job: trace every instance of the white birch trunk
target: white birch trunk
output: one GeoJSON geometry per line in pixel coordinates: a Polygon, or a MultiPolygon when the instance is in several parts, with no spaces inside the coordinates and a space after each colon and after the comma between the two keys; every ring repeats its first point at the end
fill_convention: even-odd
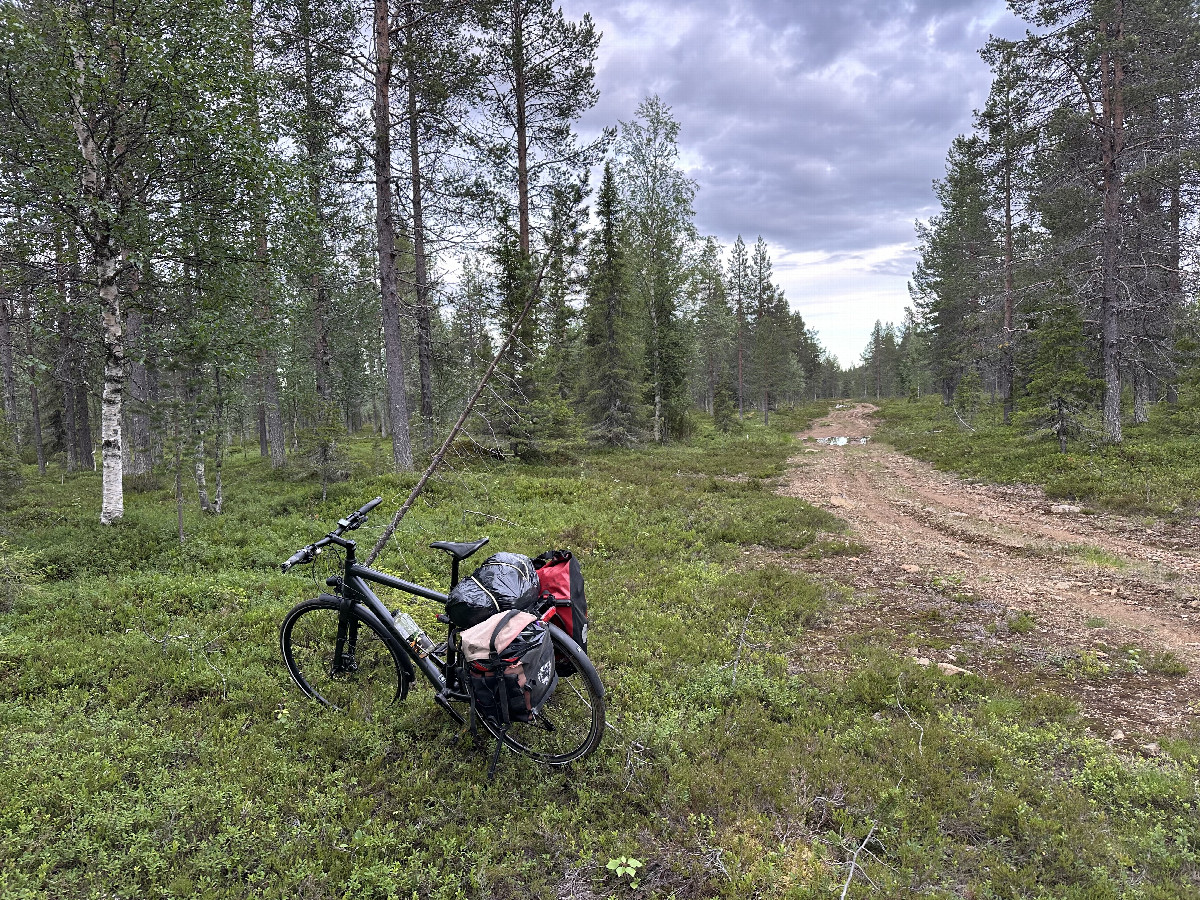
{"type": "Polygon", "coordinates": [[[110,239],[101,243],[97,250],[97,271],[100,288],[101,316],[105,354],[101,425],[102,493],[101,524],[111,524],[121,519],[123,514],[122,402],[125,376],[122,319],[117,281],[123,254],[114,250],[110,239]]]}

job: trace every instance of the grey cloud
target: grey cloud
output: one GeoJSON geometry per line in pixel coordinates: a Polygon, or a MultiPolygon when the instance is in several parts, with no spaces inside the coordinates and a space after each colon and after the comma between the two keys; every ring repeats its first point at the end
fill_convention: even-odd
{"type": "MultiPolygon", "coordinates": [[[[759,234],[794,251],[866,248],[912,240],[912,220],[930,205],[930,181],[942,173],[945,151],[954,135],[970,127],[971,110],[985,99],[989,74],[976,53],[988,36],[988,22],[1000,17],[1003,30],[1014,32],[997,0],[914,0],[901,4],[863,0],[797,3],[786,0],[736,0],[687,3],[678,0],[653,4],[622,2],[592,8],[605,35],[598,78],[603,98],[587,123],[594,127],[631,117],[638,102],[648,93],[660,93],[681,123],[681,144],[698,157],[697,226],[724,239],[759,234]],[[647,21],[659,22],[655,34],[647,33],[647,21]]],[[[566,13],[576,17],[588,8],[585,0],[570,0],[566,13]]]]}

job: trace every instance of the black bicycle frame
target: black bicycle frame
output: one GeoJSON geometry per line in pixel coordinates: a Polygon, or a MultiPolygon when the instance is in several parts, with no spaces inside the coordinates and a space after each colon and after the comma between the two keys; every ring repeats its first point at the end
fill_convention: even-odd
{"type": "Polygon", "coordinates": [[[417,666],[436,690],[439,703],[445,706],[445,695],[449,687],[445,674],[453,669],[455,648],[453,630],[448,636],[445,659],[440,661],[431,654],[421,655],[396,631],[392,614],[369,586],[369,581],[444,605],[449,599],[446,594],[372,569],[358,564],[355,557],[355,542],[330,535],[331,541],[344,549],[346,553],[344,576],[340,579],[342,599],[349,604],[360,604],[370,611],[410,664],[409,679],[413,677],[412,665],[417,666]]]}

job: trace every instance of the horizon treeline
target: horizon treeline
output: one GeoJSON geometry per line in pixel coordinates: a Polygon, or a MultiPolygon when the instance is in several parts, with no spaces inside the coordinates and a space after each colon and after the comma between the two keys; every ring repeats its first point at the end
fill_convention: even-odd
{"type": "Polygon", "coordinates": [[[572,22],[549,0],[379,0],[367,6],[340,0],[105,0],[32,0],[0,6],[0,160],[0,370],[6,441],[30,465],[102,470],[102,523],[121,518],[125,479],[174,475],[178,497],[192,480],[202,509],[221,511],[223,455],[233,445],[254,441],[273,467],[302,467],[336,478],[342,435],[372,432],[390,440],[393,468],[408,471],[440,442],[507,335],[516,336],[465,432],[483,450],[534,459],[545,442],[574,437],[616,446],[686,437],[702,413],[728,429],[738,418],[839,390],[838,368],[774,282],[766,242],[723,247],[693,227],[694,186],[678,162],[678,123],[658,97],[649,97],[620,124],[586,141],[576,127],[598,98],[593,71],[600,37],[589,15],[572,22]]]}
{"type": "Polygon", "coordinates": [[[1016,0],[1009,6],[1032,26],[1023,40],[992,39],[981,52],[993,72],[991,91],[971,134],[959,136],[949,149],[945,177],[934,184],[941,210],[918,229],[920,260],[909,289],[914,302],[904,326],[878,325],[856,374],[860,394],[890,396],[937,390],[947,405],[971,409],[986,392],[1003,404],[1004,421],[1052,432],[1065,451],[1067,438],[1091,433],[1110,443],[1121,443],[1124,425],[1145,423],[1157,403],[1197,405],[1197,269],[1200,172],[1200,8],[1188,0],[1016,0]]]}

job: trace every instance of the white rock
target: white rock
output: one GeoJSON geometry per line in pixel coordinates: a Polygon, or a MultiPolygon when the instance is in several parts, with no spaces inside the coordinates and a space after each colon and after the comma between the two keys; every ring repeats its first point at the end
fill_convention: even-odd
{"type": "Polygon", "coordinates": [[[948,675],[965,674],[969,674],[971,673],[967,670],[947,662],[940,662],[936,664],[943,674],[948,675]]]}
{"type": "Polygon", "coordinates": [[[915,657],[913,660],[915,664],[927,667],[931,665],[931,659],[924,657],[915,657]]]}
{"type": "Polygon", "coordinates": [[[1124,732],[1120,728],[1114,729],[1111,735],[1111,740],[1115,742],[1124,740],[1125,736],[1124,732]]]}
{"type": "Polygon", "coordinates": [[[918,573],[921,571],[921,567],[916,565],[906,564],[901,566],[902,570],[909,573],[918,573]]]}
{"type": "Polygon", "coordinates": [[[1061,504],[1059,505],[1052,505],[1050,508],[1051,512],[1057,514],[1072,514],[1082,512],[1081,507],[1067,504],[1061,504]]]}

